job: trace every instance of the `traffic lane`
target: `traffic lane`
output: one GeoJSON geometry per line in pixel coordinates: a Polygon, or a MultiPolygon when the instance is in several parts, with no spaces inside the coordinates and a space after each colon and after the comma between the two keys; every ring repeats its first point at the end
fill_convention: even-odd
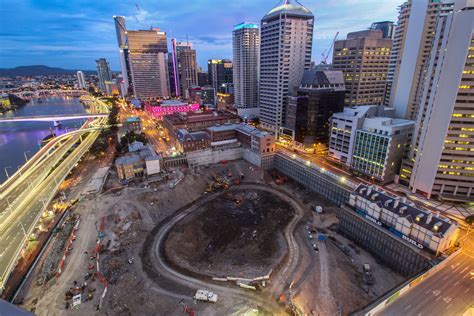
{"type": "MultiPolygon", "coordinates": [[[[8,229],[2,236],[0,239],[0,246],[5,247],[6,250],[4,254],[0,259],[0,275],[4,275],[8,270],[10,265],[16,258],[16,254],[20,251],[24,244],[25,237],[24,233],[14,235],[13,228],[19,229],[23,232],[20,222],[23,224],[23,228],[28,231],[36,225],[37,220],[44,205],[41,198],[47,198],[51,191],[54,190],[56,183],[54,180],[54,175],[50,175],[52,176],[42,183],[38,194],[36,194],[33,200],[27,209],[21,213],[20,218],[16,220],[17,225],[11,225],[8,229]]],[[[68,168],[75,164],[73,160],[84,153],[81,151],[69,157],[71,162],[62,165],[54,171],[61,174],[68,168]]]]}
{"type": "Polygon", "coordinates": [[[440,270],[405,293],[382,311],[379,315],[389,316],[408,315],[437,315],[452,314],[453,309],[459,309],[466,308],[474,299],[473,292],[470,290],[473,284],[470,278],[470,272],[474,266],[474,260],[464,254],[460,254],[450,262],[447,266],[440,270]]]}

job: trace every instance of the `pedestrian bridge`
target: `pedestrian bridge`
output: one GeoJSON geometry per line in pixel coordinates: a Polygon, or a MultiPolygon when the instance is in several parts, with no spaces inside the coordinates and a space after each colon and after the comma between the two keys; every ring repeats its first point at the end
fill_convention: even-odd
{"type": "Polygon", "coordinates": [[[61,121],[77,119],[83,119],[103,117],[107,117],[109,115],[107,114],[64,114],[60,115],[56,115],[34,116],[28,116],[16,117],[4,118],[0,118],[0,123],[5,122],[26,122],[43,121],[47,121],[51,122],[56,121],[61,121]]]}

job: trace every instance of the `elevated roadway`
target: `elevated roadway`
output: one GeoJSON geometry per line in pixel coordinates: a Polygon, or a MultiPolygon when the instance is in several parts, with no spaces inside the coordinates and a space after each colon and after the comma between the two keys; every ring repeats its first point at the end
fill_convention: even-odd
{"type": "Polygon", "coordinates": [[[93,110],[100,110],[100,116],[94,120],[86,122],[81,129],[64,134],[53,139],[37,153],[19,170],[0,186],[0,291],[4,286],[20,255],[27,239],[35,229],[40,218],[47,206],[56,194],[59,186],[98,137],[101,129],[107,126],[107,115],[102,113],[108,110],[107,106],[98,99],[93,110]]]}

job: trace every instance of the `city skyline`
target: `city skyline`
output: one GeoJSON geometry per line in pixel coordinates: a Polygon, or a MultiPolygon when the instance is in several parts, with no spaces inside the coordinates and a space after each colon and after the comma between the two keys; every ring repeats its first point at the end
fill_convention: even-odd
{"type": "MultiPolygon", "coordinates": [[[[168,38],[177,38],[179,42],[188,39],[196,46],[198,65],[205,68],[208,59],[225,58],[232,59],[232,32],[233,26],[244,21],[259,22],[269,9],[277,5],[277,1],[271,2],[260,0],[235,3],[223,2],[216,5],[207,0],[196,1],[192,3],[170,1],[166,0],[157,5],[152,2],[144,1],[138,3],[139,9],[132,3],[91,2],[55,4],[52,0],[38,4],[23,1],[5,4],[0,10],[2,18],[2,31],[0,35],[0,68],[9,68],[31,64],[32,59],[37,64],[73,69],[94,70],[94,60],[103,57],[110,61],[111,70],[116,71],[120,70],[120,61],[117,51],[113,15],[124,15],[127,19],[127,26],[131,29],[148,29],[152,26],[157,27],[166,32],[168,38]],[[209,19],[208,16],[219,16],[219,19],[209,19]]],[[[397,21],[397,7],[404,1],[390,0],[381,7],[376,0],[337,0],[330,3],[302,1],[315,15],[315,23],[312,60],[317,62],[321,61],[321,54],[328,50],[335,34],[338,30],[340,39],[350,31],[369,28],[373,22],[385,20],[397,21]]]]}

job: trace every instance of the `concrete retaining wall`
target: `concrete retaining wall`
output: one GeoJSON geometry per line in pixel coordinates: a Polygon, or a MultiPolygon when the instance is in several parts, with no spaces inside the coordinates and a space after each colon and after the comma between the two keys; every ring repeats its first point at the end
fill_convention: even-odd
{"type": "Polygon", "coordinates": [[[348,203],[351,189],[344,186],[333,179],[309,166],[307,166],[299,161],[278,153],[274,156],[273,166],[276,170],[324,197],[337,205],[343,205],[348,203]]]}
{"type": "Polygon", "coordinates": [[[412,275],[428,267],[429,265],[429,258],[422,255],[418,249],[401,241],[398,237],[391,235],[391,233],[380,227],[363,219],[351,209],[347,207],[343,207],[338,210],[339,223],[338,228],[340,233],[354,241],[380,259],[387,265],[405,275],[412,275]]]}

